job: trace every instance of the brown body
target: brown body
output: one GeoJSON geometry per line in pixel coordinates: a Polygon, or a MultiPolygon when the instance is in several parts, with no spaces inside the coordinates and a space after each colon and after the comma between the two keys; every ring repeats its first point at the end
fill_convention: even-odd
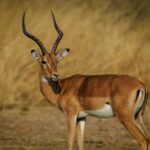
{"type": "MultiPolygon", "coordinates": [[[[136,94],[137,91],[142,88],[145,89],[144,85],[140,82],[134,78],[126,75],[97,75],[93,76],[81,75],[75,75],[73,76],[59,80],[58,84],[61,88],[61,93],[60,91],[59,95],[55,93],[49,83],[43,82],[41,80],[40,84],[41,90],[45,97],[57,107],[64,111],[67,111],[67,109],[71,109],[73,111],[77,113],[80,111],[85,110],[93,110],[101,108],[106,103],[110,103],[113,107],[113,103],[115,103],[115,98],[119,91],[120,94],[125,96],[126,93],[128,93],[127,97],[124,98],[124,101],[121,96],[122,101],[121,99],[121,104],[122,106],[124,102],[124,108],[126,103],[127,104],[128,100],[132,94],[136,94]],[[130,93],[130,91],[133,91],[133,93],[130,93]]],[[[135,98],[134,100],[133,104],[135,102],[135,98]]]]}
{"type": "Polygon", "coordinates": [[[107,118],[116,116],[120,121],[126,128],[138,141],[141,146],[141,150],[150,150],[148,133],[145,128],[143,121],[143,116],[145,107],[147,102],[148,93],[143,83],[134,78],[127,75],[97,75],[93,76],[87,75],[76,75],[63,79],[59,79],[59,75],[57,71],[57,63],[64,57],[68,55],[69,49],[62,49],[56,52],[57,46],[63,35],[62,31],[61,31],[56,22],[54,15],[52,14],[54,25],[59,35],[58,36],[52,48],[51,53],[48,53],[46,49],[40,40],[33,35],[28,32],[25,27],[25,15],[24,13],[22,25],[23,29],[23,33],[28,37],[36,42],[39,46],[42,52],[42,56],[38,51],[34,50],[31,51],[33,58],[38,61],[40,66],[40,88],[42,93],[46,99],[59,109],[64,112],[67,118],[68,132],[68,150],[72,150],[75,132],[77,129],[77,141],[79,148],[79,150],[83,150],[84,129],[85,125],[86,117],[93,116],[107,118]]]}

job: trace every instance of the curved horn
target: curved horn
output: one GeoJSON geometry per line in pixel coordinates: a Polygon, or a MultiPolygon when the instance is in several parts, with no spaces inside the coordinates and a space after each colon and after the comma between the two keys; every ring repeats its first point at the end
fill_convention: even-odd
{"type": "Polygon", "coordinates": [[[47,51],[43,44],[38,38],[31,34],[26,30],[25,23],[25,13],[24,11],[22,22],[22,30],[25,35],[29,38],[36,42],[40,48],[41,50],[43,55],[47,53],[47,51]]]}
{"type": "Polygon", "coordinates": [[[54,43],[52,48],[51,51],[52,53],[56,54],[56,50],[59,43],[63,36],[63,32],[62,32],[57,24],[55,17],[52,11],[51,11],[54,25],[56,30],[58,34],[58,36],[54,43]]]}

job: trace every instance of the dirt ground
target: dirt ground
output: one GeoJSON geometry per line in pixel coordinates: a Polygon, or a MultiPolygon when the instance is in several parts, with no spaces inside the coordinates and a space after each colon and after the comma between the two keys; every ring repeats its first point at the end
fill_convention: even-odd
{"type": "MultiPolygon", "coordinates": [[[[21,111],[13,109],[11,110],[2,110],[0,113],[0,150],[65,150],[67,146],[66,135],[66,120],[64,115],[60,111],[55,108],[50,106],[51,107],[40,107],[31,109],[27,111],[21,111]]],[[[119,122],[116,118],[108,119],[103,119],[91,117],[87,119],[85,135],[85,149],[88,150],[135,150],[140,149],[136,141],[126,130],[119,122]]],[[[77,146],[75,141],[74,149],[77,150],[77,146]]]]}

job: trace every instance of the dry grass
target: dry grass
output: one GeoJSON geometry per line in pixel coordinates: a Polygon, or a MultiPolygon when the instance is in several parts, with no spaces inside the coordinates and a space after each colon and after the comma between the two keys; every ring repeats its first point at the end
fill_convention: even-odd
{"type": "Polygon", "coordinates": [[[50,15],[50,11],[52,8],[58,21],[65,34],[65,35],[59,47],[69,47],[71,50],[69,57],[62,61],[59,65],[59,71],[62,77],[63,77],[78,73],[87,74],[106,74],[110,73],[129,74],[138,78],[145,82],[150,89],[150,67],[149,63],[150,51],[150,0],[121,0],[123,1],[117,0],[98,0],[100,1],[92,0],[69,0],[71,1],[63,0],[21,0],[4,0],[0,2],[0,16],[1,20],[0,27],[1,32],[0,41],[1,41],[0,48],[0,106],[2,110],[7,107],[11,108],[15,106],[22,109],[27,109],[30,105],[40,104],[43,98],[40,93],[38,85],[38,65],[32,59],[30,55],[30,50],[34,48],[38,48],[37,45],[23,35],[21,28],[21,21],[24,10],[27,12],[26,21],[28,30],[38,36],[44,43],[49,50],[57,35],[54,29],[50,15]]]}

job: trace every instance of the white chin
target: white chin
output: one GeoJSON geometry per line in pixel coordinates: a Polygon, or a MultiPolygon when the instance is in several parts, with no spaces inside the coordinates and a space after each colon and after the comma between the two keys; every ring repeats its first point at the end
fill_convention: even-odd
{"type": "Polygon", "coordinates": [[[50,78],[54,81],[58,81],[58,78],[52,78],[54,77],[50,78]]]}

